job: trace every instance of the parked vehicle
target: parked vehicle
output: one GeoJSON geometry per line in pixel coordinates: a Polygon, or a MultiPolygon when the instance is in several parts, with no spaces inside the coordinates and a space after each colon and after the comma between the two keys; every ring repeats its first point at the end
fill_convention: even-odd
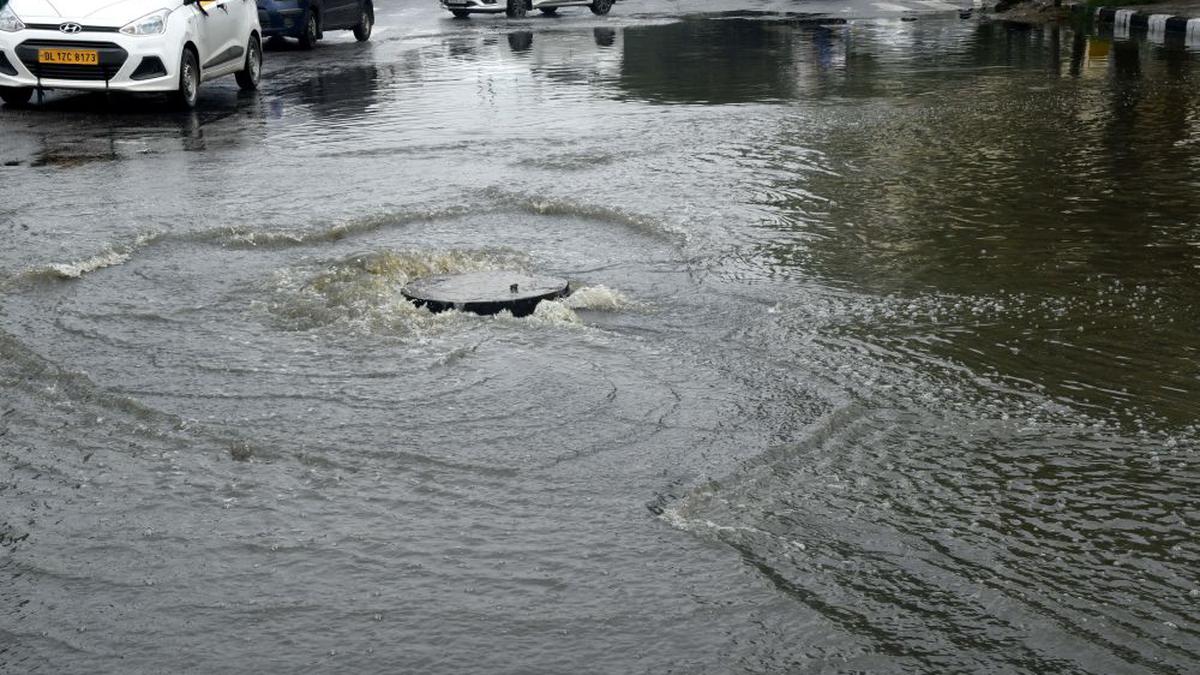
{"type": "Polygon", "coordinates": [[[258,88],[262,61],[261,31],[253,0],[53,0],[10,0],[0,8],[0,99],[13,106],[28,103],[36,89],[62,89],[169,93],[180,108],[194,108],[202,82],[233,73],[244,91],[258,88]]]}
{"type": "Polygon", "coordinates": [[[474,13],[503,13],[512,18],[524,17],[528,12],[537,9],[543,14],[553,16],[561,7],[586,6],[596,15],[607,15],[616,0],[440,0],[442,6],[456,17],[465,18],[474,13]]]}
{"type": "Polygon", "coordinates": [[[259,20],[263,28],[263,34],[269,38],[289,37],[298,39],[302,49],[311,49],[327,30],[352,30],[356,39],[360,42],[367,41],[371,36],[374,20],[374,10],[372,0],[257,0],[259,20]]]}

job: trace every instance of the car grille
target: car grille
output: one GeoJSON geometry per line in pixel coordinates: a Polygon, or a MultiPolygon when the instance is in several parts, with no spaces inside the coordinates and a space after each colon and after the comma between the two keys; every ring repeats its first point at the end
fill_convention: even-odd
{"type": "MultiPolygon", "coordinates": [[[[107,32],[119,32],[121,28],[102,26],[89,26],[85,25],[81,27],[80,32],[84,33],[107,32]]],[[[26,29],[33,30],[48,30],[50,31],[59,30],[64,23],[50,24],[42,24],[26,23],[26,29]]]]}
{"type": "Polygon", "coordinates": [[[76,80],[107,80],[112,78],[124,64],[128,56],[127,52],[116,44],[107,42],[52,40],[28,40],[17,46],[16,51],[18,57],[34,76],[47,79],[76,80]],[[38,50],[48,48],[77,49],[96,49],[99,54],[99,65],[38,64],[38,50]]]}

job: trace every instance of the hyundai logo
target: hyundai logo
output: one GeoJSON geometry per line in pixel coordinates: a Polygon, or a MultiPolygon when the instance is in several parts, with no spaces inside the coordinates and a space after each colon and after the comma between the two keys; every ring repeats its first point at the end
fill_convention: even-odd
{"type": "Polygon", "coordinates": [[[79,23],[68,22],[60,25],[59,28],[60,32],[68,34],[74,34],[82,31],[82,27],[79,23]]]}

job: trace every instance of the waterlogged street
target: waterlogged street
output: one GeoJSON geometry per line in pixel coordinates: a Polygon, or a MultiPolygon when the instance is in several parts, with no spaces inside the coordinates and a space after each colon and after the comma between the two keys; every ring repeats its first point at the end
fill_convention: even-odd
{"type": "Polygon", "coordinates": [[[159,99],[53,93],[31,107],[0,112],[0,672],[832,673],[837,672],[1186,673],[1200,671],[1200,339],[1200,53],[1180,43],[961,18],[954,3],[622,1],[604,18],[577,7],[553,17],[453,19],[432,1],[380,7],[370,43],[334,32],[313,51],[267,49],[262,91],[241,95],[230,78],[204,84],[196,114],[171,113],[159,99]],[[406,281],[435,273],[498,269],[565,276],[577,291],[520,319],[418,310],[399,294],[406,281]]]}

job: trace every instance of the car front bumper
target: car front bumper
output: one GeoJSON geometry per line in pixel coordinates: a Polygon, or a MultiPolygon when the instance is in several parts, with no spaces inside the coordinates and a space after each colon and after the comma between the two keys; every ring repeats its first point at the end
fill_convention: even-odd
{"type": "MultiPolygon", "coordinates": [[[[469,13],[500,13],[506,11],[507,5],[507,0],[494,0],[490,2],[486,0],[439,0],[441,7],[449,11],[465,11],[469,13]]],[[[533,9],[543,9],[578,6],[587,6],[591,0],[532,0],[530,4],[533,9]]]]}
{"type": "Polygon", "coordinates": [[[0,32],[0,52],[5,57],[0,62],[0,86],[52,89],[107,90],[138,92],[158,92],[175,90],[178,86],[178,73],[182,48],[177,38],[167,34],[156,36],[129,36],[116,32],[83,32],[68,36],[56,30],[28,29],[12,33],[0,32]],[[38,50],[47,48],[95,50],[99,52],[99,65],[54,65],[38,63],[38,50]]]}
{"type": "Polygon", "coordinates": [[[471,13],[501,13],[505,11],[507,4],[505,0],[494,0],[490,3],[483,0],[440,0],[441,6],[448,11],[465,11],[471,13]]]}

